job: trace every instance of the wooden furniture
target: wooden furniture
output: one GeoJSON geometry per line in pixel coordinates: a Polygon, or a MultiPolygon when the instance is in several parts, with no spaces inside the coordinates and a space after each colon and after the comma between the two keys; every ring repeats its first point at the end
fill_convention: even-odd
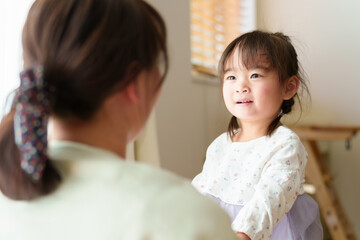
{"type": "Polygon", "coordinates": [[[318,148],[317,141],[326,140],[347,140],[347,146],[349,147],[349,141],[360,129],[360,127],[342,127],[334,126],[330,127],[318,126],[295,126],[290,128],[299,135],[308,153],[308,162],[306,168],[306,180],[316,187],[315,197],[319,205],[321,213],[329,230],[331,237],[335,240],[354,240],[356,239],[353,233],[338,196],[336,192],[332,181],[332,177],[318,148]]]}

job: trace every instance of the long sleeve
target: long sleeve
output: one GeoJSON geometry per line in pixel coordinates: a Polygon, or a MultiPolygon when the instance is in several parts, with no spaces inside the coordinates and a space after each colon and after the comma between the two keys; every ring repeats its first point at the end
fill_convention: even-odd
{"type": "Polygon", "coordinates": [[[306,153],[299,139],[292,139],[289,141],[284,141],[283,144],[277,146],[272,153],[272,155],[263,168],[259,181],[254,186],[254,193],[252,197],[244,206],[236,217],[232,224],[233,230],[246,233],[252,240],[265,239],[270,239],[274,227],[285,215],[289,211],[298,195],[302,193],[302,184],[306,159],[306,153]]]}

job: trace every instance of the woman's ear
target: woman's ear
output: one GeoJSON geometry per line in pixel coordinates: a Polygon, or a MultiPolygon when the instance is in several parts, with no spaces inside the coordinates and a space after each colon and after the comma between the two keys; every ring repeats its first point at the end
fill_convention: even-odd
{"type": "Polygon", "coordinates": [[[294,75],[295,76],[290,77],[285,84],[284,89],[283,99],[286,100],[288,100],[292,98],[297,92],[299,87],[300,81],[298,77],[294,75]]]}
{"type": "Polygon", "coordinates": [[[124,93],[125,93],[126,98],[132,102],[135,103],[139,102],[140,98],[139,87],[139,80],[143,74],[143,71],[142,71],[134,76],[134,74],[137,70],[138,64],[137,62],[132,62],[127,69],[126,76],[128,78],[135,78],[121,91],[124,93]]]}
{"type": "Polygon", "coordinates": [[[135,103],[139,102],[140,99],[139,92],[137,84],[137,81],[132,81],[132,82],[128,84],[128,85],[124,90],[126,94],[126,95],[131,102],[135,103]]]}

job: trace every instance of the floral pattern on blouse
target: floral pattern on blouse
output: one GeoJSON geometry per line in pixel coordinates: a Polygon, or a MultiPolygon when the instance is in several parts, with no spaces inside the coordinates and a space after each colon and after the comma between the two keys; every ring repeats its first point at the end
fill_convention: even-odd
{"type": "Polygon", "coordinates": [[[297,196],[304,193],[303,187],[305,168],[307,160],[307,153],[298,136],[287,127],[279,126],[270,138],[266,136],[247,142],[232,142],[225,132],[214,140],[208,148],[205,161],[202,172],[193,179],[193,184],[202,194],[209,194],[221,199],[224,202],[235,205],[242,205],[243,207],[232,223],[232,227],[234,231],[246,233],[252,240],[265,239],[270,239],[274,227],[285,215],[291,208],[297,196]]]}

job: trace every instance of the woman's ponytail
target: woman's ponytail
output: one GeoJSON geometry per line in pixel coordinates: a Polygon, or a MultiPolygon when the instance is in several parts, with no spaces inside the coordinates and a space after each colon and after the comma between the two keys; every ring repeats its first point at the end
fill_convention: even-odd
{"type": "Polygon", "coordinates": [[[21,84],[16,94],[12,110],[4,119],[1,123],[0,128],[0,188],[3,194],[13,199],[22,200],[29,200],[52,192],[60,181],[59,175],[49,163],[46,153],[47,147],[47,122],[50,110],[47,87],[44,83],[42,76],[42,67],[35,64],[32,68],[21,73],[21,84]]]}
{"type": "Polygon", "coordinates": [[[38,181],[34,181],[21,167],[20,160],[20,153],[16,143],[15,145],[13,122],[15,110],[13,110],[3,119],[0,125],[0,189],[3,194],[8,197],[15,200],[31,200],[51,192],[55,189],[58,184],[60,179],[58,174],[49,161],[47,164],[43,172],[42,180],[38,181]]]}

